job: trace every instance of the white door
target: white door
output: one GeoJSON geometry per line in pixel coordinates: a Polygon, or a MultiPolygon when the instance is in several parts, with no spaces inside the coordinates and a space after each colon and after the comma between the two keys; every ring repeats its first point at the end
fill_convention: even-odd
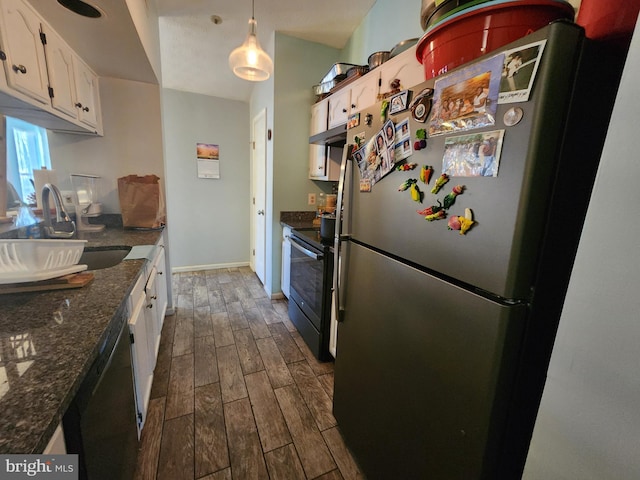
{"type": "Polygon", "coordinates": [[[266,110],[264,109],[253,119],[252,166],[252,183],[253,187],[251,207],[252,243],[251,262],[251,266],[264,286],[265,280],[265,260],[266,216],[265,212],[266,200],[266,110]]]}

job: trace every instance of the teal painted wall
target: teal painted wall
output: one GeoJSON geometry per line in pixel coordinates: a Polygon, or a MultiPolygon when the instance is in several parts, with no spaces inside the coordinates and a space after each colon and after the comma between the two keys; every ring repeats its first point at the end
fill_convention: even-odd
{"type": "Polygon", "coordinates": [[[387,51],[403,40],[413,38],[419,38],[424,34],[420,24],[421,0],[378,0],[357,28],[339,55],[340,61],[363,65],[367,65],[369,55],[378,51],[387,51]]]}

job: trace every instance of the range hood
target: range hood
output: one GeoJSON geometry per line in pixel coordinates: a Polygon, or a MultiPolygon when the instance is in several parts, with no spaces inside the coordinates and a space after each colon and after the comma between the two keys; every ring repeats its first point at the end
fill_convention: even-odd
{"type": "Polygon", "coordinates": [[[309,138],[309,144],[328,145],[333,146],[337,145],[342,146],[346,143],[347,136],[347,132],[346,123],[332,128],[314,135],[309,138]]]}

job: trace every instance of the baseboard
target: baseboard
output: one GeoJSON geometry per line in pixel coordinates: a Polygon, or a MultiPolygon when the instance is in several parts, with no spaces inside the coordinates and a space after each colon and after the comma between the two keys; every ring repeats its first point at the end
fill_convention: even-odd
{"type": "Polygon", "coordinates": [[[215,264],[200,265],[177,267],[173,267],[171,271],[174,273],[178,273],[195,271],[212,270],[230,268],[235,268],[249,266],[249,262],[239,262],[235,263],[215,264]]]}
{"type": "Polygon", "coordinates": [[[282,292],[276,292],[278,293],[271,294],[271,297],[269,297],[273,300],[277,300],[286,299],[286,298],[282,292]]]}

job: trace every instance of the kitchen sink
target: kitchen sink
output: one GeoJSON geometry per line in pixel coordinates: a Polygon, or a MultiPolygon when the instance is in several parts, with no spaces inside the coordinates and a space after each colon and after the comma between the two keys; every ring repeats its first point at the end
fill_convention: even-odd
{"type": "Polygon", "coordinates": [[[108,268],[119,264],[129,253],[132,247],[124,246],[119,246],[117,247],[91,247],[85,248],[78,262],[80,264],[86,264],[88,270],[94,270],[108,268]]]}

